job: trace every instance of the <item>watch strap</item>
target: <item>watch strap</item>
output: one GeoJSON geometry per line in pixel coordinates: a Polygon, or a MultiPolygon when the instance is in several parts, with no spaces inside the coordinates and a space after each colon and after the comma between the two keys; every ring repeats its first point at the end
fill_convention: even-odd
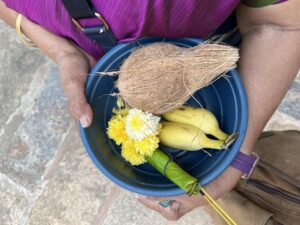
{"type": "Polygon", "coordinates": [[[258,155],[254,153],[250,154],[252,155],[247,155],[241,152],[239,152],[234,160],[232,161],[231,166],[239,170],[244,173],[243,178],[246,179],[250,177],[253,170],[259,159],[258,155]]]}

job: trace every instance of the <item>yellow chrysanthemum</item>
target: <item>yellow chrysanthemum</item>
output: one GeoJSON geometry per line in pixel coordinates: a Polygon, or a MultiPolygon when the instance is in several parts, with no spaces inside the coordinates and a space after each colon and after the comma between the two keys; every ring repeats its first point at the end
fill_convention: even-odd
{"type": "Polygon", "coordinates": [[[159,138],[156,136],[152,135],[145,138],[144,139],[135,141],[134,146],[135,144],[136,151],[140,154],[144,156],[151,156],[156,149],[158,148],[159,138]]]}
{"type": "Polygon", "coordinates": [[[125,118],[120,116],[121,115],[115,114],[108,123],[108,127],[107,132],[108,136],[115,141],[118,146],[127,140],[128,140],[128,135],[127,135],[125,130],[126,122],[125,118]]]}
{"type": "Polygon", "coordinates": [[[128,108],[116,109],[114,108],[112,111],[115,115],[116,116],[119,118],[125,118],[128,114],[129,110],[128,108]]]}
{"type": "Polygon", "coordinates": [[[159,122],[160,118],[151,114],[152,113],[146,113],[137,109],[133,109],[123,108],[121,109],[113,109],[114,114],[108,123],[108,127],[107,132],[108,136],[115,141],[117,145],[122,144],[122,149],[121,154],[124,159],[129,162],[133,165],[139,165],[146,162],[145,156],[151,156],[158,147],[159,140],[158,135],[162,127],[162,126],[159,122]]]}
{"type": "Polygon", "coordinates": [[[126,127],[125,129],[130,138],[134,139],[135,140],[141,140],[147,137],[148,136],[153,135],[156,133],[160,119],[160,117],[159,117],[147,112],[144,112],[141,110],[133,108],[129,110],[126,121],[126,127]]]}
{"type": "Polygon", "coordinates": [[[128,140],[122,144],[122,149],[121,154],[123,158],[131,164],[137,166],[135,165],[139,165],[145,163],[146,161],[144,156],[139,154],[136,150],[135,145],[133,140],[130,139],[128,140]]]}
{"type": "Polygon", "coordinates": [[[158,136],[161,131],[163,126],[162,127],[162,123],[158,123],[157,128],[154,134],[155,135],[157,136],[157,134],[158,136]]]}

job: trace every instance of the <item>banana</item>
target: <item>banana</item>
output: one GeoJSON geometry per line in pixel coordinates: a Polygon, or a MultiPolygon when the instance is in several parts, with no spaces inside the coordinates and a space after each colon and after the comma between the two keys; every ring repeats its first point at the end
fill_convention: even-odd
{"type": "Polygon", "coordinates": [[[160,142],[165,146],[174,148],[178,149],[191,151],[198,150],[203,148],[218,149],[227,149],[232,142],[226,142],[222,140],[213,140],[207,137],[204,132],[200,129],[190,125],[181,123],[169,122],[162,122],[162,129],[159,134],[160,142]]]}
{"type": "Polygon", "coordinates": [[[188,106],[183,106],[179,108],[169,112],[165,113],[162,115],[165,120],[173,122],[188,124],[196,127],[202,130],[204,133],[209,134],[215,137],[220,140],[224,141],[229,138],[229,135],[222,131],[219,126],[218,122],[215,116],[209,111],[205,109],[201,108],[195,108],[188,106]]]}

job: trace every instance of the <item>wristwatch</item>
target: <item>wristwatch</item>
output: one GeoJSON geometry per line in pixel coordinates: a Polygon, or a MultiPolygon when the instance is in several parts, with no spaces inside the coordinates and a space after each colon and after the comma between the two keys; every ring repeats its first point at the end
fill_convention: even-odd
{"type": "Polygon", "coordinates": [[[259,160],[259,156],[256,153],[252,152],[251,155],[247,155],[241,152],[239,152],[235,159],[232,161],[231,166],[239,170],[245,174],[241,177],[244,179],[248,179],[251,175],[253,171],[259,160]]]}

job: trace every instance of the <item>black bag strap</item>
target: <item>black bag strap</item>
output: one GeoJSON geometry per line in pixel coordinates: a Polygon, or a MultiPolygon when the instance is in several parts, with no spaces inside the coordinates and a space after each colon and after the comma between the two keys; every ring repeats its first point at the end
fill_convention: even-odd
{"type": "Polygon", "coordinates": [[[281,2],[278,0],[241,0],[241,2],[245,5],[249,7],[258,8],[267,6],[281,2]]]}
{"type": "Polygon", "coordinates": [[[107,52],[117,44],[117,39],[113,33],[110,29],[108,24],[105,20],[100,13],[96,12],[96,11],[90,0],[75,0],[77,1],[69,0],[62,0],[62,2],[72,18],[73,23],[83,32],[95,43],[102,48],[104,52],[107,52]],[[90,27],[84,27],[80,24],[79,19],[87,19],[89,18],[98,18],[100,23],[98,25],[90,27]]]}

